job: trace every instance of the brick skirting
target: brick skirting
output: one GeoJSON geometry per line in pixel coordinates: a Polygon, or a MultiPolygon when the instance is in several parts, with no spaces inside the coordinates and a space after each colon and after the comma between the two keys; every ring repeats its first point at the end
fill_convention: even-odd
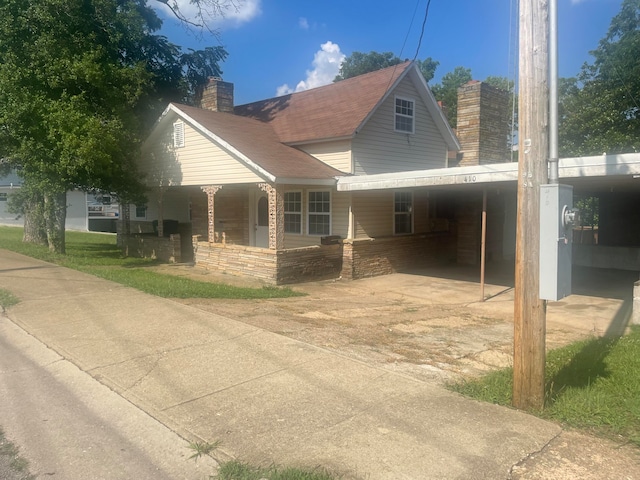
{"type": "Polygon", "coordinates": [[[309,281],[336,278],[340,275],[342,260],[342,245],[326,245],[305,247],[278,251],[269,249],[229,244],[198,242],[195,249],[195,261],[197,266],[234,275],[241,275],[254,277],[276,285],[299,283],[309,281]]]}
{"type": "Polygon", "coordinates": [[[350,240],[343,241],[343,262],[341,276],[346,279],[357,279],[388,274],[414,268],[420,268],[454,262],[456,253],[456,241],[449,233],[433,233],[372,239],[350,240]]]}

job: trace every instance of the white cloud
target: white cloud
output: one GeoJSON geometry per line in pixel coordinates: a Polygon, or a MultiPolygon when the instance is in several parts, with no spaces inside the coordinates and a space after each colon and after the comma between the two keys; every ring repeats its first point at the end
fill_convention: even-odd
{"type": "MultiPolygon", "coordinates": [[[[261,14],[261,0],[220,0],[219,2],[215,0],[201,0],[203,19],[210,27],[218,27],[222,24],[238,25],[249,22],[261,14]]],[[[198,10],[198,5],[189,0],[168,0],[167,3],[175,10],[179,10],[183,16],[189,20],[197,23],[203,21],[197,18],[198,10]]],[[[173,16],[173,12],[162,1],[155,2],[161,10],[171,16],[173,16]]]]}
{"type": "Polygon", "coordinates": [[[298,23],[299,27],[304,30],[309,30],[309,24],[307,19],[303,17],[300,17],[298,23]]]}
{"type": "Polygon", "coordinates": [[[312,64],[314,68],[306,71],[307,78],[299,82],[293,90],[287,83],[277,88],[277,95],[279,96],[295,92],[303,91],[332,83],[334,79],[339,72],[341,63],[345,59],[345,55],[341,51],[339,45],[329,41],[321,45],[321,49],[315,53],[314,59],[312,64]]]}

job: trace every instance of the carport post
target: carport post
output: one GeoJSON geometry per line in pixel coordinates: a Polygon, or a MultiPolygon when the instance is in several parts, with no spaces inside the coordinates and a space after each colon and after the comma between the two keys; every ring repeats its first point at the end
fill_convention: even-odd
{"type": "Polygon", "coordinates": [[[481,297],[481,301],[484,302],[485,298],[484,287],[485,287],[486,245],[487,216],[487,192],[484,188],[483,193],[482,219],[481,248],[481,272],[480,279],[481,297]]]}

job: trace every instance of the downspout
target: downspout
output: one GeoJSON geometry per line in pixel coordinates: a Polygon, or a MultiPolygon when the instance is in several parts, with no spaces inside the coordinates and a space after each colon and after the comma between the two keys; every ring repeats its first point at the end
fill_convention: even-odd
{"type": "Polygon", "coordinates": [[[558,133],[558,29],[557,6],[557,0],[550,0],[549,5],[549,76],[549,171],[549,184],[556,184],[559,182],[558,133]]]}

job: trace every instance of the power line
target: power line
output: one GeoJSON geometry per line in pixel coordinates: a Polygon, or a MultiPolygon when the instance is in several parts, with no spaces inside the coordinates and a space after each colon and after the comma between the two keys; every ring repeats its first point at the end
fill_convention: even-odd
{"type": "Polygon", "coordinates": [[[416,16],[417,10],[421,0],[417,0],[416,3],[410,24],[405,37],[399,56],[399,58],[402,58],[402,55],[408,39],[416,16]]]}
{"type": "Polygon", "coordinates": [[[421,32],[415,54],[413,60],[414,61],[417,59],[423,38],[425,30],[425,28],[428,16],[431,0],[428,0],[425,11],[425,13],[421,29],[421,32]]]}

